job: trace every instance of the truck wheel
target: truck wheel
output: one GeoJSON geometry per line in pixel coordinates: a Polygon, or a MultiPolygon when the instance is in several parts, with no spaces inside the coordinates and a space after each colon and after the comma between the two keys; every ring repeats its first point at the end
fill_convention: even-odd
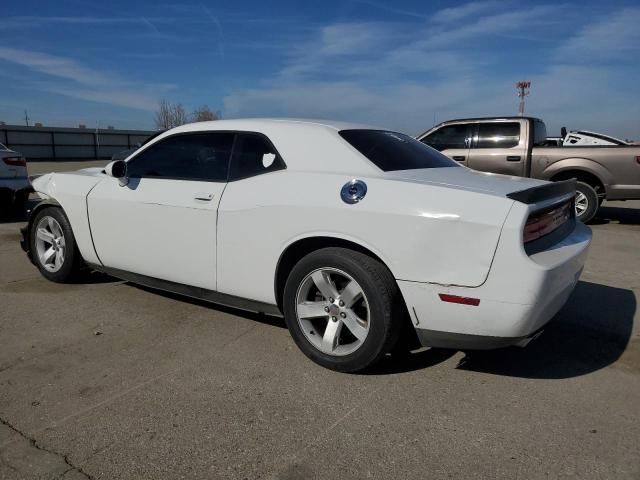
{"type": "Polygon", "coordinates": [[[30,235],[30,255],[43,276],[49,280],[60,283],[69,283],[74,279],[80,270],[82,262],[81,256],[76,244],[70,224],[62,209],[55,207],[48,207],[38,212],[32,224],[30,235]]]}
{"type": "Polygon", "coordinates": [[[600,202],[596,190],[590,185],[579,180],[576,184],[576,197],[575,201],[576,211],[576,218],[584,223],[588,223],[596,214],[600,206],[600,202]]]}
{"type": "Polygon", "coordinates": [[[284,290],[283,304],[286,323],[294,340],[303,353],[315,362],[327,368],[343,372],[356,372],[371,366],[392,350],[397,341],[402,319],[401,296],[395,280],[386,267],[376,260],[362,253],[342,248],[331,247],[318,250],[309,254],[297,263],[289,275],[284,290]]]}

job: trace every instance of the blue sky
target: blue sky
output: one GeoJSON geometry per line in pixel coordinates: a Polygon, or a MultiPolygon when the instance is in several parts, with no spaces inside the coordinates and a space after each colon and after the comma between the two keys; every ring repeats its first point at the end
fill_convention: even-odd
{"type": "Polygon", "coordinates": [[[49,125],[74,126],[78,124],[152,129],[154,112],[160,98],[182,103],[189,111],[204,103],[228,118],[255,116],[285,116],[331,118],[370,123],[415,134],[438,122],[452,117],[516,114],[518,103],[513,84],[518,80],[532,80],[532,91],[527,100],[527,113],[544,118],[553,134],[564,124],[571,129],[589,129],[640,140],[640,4],[636,1],[544,3],[490,0],[476,2],[351,0],[325,0],[321,2],[278,1],[126,2],[4,0],[0,22],[0,121],[20,124],[26,107],[32,120],[49,125]]]}

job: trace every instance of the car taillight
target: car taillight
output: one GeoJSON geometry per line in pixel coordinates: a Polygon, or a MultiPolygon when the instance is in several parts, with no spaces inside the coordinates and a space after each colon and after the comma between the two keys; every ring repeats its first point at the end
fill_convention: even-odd
{"type": "Polygon", "coordinates": [[[4,158],[3,159],[4,163],[11,166],[26,166],[26,159],[21,157],[6,157],[4,158]]]}
{"type": "Polygon", "coordinates": [[[636,156],[635,158],[637,163],[640,164],[640,156],[636,156]]]}
{"type": "Polygon", "coordinates": [[[569,201],[559,206],[541,213],[536,213],[530,216],[527,221],[524,228],[523,237],[524,243],[528,243],[551,233],[564,224],[571,216],[573,205],[573,201],[569,201]]]}

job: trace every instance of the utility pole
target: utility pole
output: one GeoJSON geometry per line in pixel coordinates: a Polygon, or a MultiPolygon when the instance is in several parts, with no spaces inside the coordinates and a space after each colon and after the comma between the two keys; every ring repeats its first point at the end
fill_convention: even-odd
{"type": "Polygon", "coordinates": [[[24,111],[25,116],[24,119],[25,117],[25,122],[26,126],[29,126],[29,118],[26,108],[24,111]]]}
{"type": "Polygon", "coordinates": [[[525,107],[525,98],[529,93],[531,85],[531,81],[518,81],[516,85],[517,94],[520,99],[519,108],[519,115],[524,117],[525,107]]]}

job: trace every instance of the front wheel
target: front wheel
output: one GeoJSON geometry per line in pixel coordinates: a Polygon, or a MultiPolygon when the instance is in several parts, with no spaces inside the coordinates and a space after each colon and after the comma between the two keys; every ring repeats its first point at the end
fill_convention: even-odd
{"type": "Polygon", "coordinates": [[[73,280],[80,270],[81,259],[69,221],[63,211],[56,207],[48,207],[37,213],[32,225],[30,235],[30,254],[35,264],[45,278],[58,283],[67,283],[73,280]]]}
{"type": "Polygon", "coordinates": [[[601,202],[595,189],[590,185],[586,183],[578,181],[576,184],[576,196],[575,200],[576,218],[584,223],[588,223],[596,214],[599,208],[601,202]]]}
{"type": "Polygon", "coordinates": [[[313,361],[325,367],[342,372],[355,372],[373,365],[392,349],[397,340],[400,329],[398,324],[402,313],[400,294],[395,280],[386,267],[376,260],[362,253],[342,248],[331,247],[312,252],[297,263],[288,277],[285,288],[283,303],[286,323],[296,344],[313,361]]]}

